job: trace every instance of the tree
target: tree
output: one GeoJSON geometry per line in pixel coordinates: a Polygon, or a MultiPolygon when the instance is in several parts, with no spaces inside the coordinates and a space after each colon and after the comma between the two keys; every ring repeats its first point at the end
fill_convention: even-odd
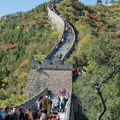
{"type": "MultiPolygon", "coordinates": [[[[117,82],[119,79],[119,77],[117,77],[119,74],[120,69],[120,65],[119,58],[120,60],[119,47],[117,41],[113,40],[113,37],[111,33],[107,33],[105,34],[101,34],[98,39],[95,39],[84,51],[86,58],[85,58],[87,63],[83,67],[86,71],[86,75],[84,75],[78,78],[78,79],[74,85],[74,90],[75,90],[77,95],[79,95],[80,99],[82,102],[82,106],[84,107],[86,115],[89,116],[89,119],[95,119],[94,116],[97,116],[97,119],[95,120],[100,120],[102,117],[107,120],[106,116],[105,115],[106,109],[108,109],[106,114],[111,118],[115,119],[116,117],[119,118],[118,114],[119,110],[117,110],[115,111],[113,116],[114,106],[115,105],[111,105],[110,107],[111,102],[117,101],[116,107],[118,108],[120,103],[119,99],[117,100],[114,99],[116,95],[116,97],[120,97],[119,92],[119,88],[117,84],[117,82]],[[106,86],[111,86],[114,88],[112,92],[112,94],[110,94],[111,92],[110,88],[106,86]],[[95,89],[97,90],[97,94],[99,97],[99,98],[94,94],[96,93],[95,89]],[[98,115],[96,112],[96,111],[100,111],[98,115]],[[115,92],[118,91],[117,93],[115,92]],[[91,109],[92,111],[89,110],[91,109]]],[[[81,64],[83,63],[81,60],[81,64]]]]}
{"type": "Polygon", "coordinates": [[[106,111],[106,108],[105,101],[102,94],[102,90],[101,89],[103,88],[101,88],[104,84],[109,82],[110,79],[112,79],[113,75],[120,70],[120,64],[117,66],[113,66],[116,67],[112,70],[114,71],[110,71],[112,72],[107,76],[104,76],[103,80],[97,85],[95,85],[95,87],[98,92],[99,97],[100,97],[101,103],[100,114],[99,112],[98,116],[96,120],[101,120],[102,117],[106,111]]]}

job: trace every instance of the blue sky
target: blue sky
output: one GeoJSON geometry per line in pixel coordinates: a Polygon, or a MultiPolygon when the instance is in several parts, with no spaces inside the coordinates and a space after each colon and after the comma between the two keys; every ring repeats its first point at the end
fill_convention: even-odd
{"type": "MultiPolygon", "coordinates": [[[[45,2],[47,2],[50,0],[0,0],[0,17],[1,17],[8,14],[15,13],[21,11],[25,12],[30,10],[36,7],[36,6],[41,4],[45,2]]],[[[96,4],[96,1],[98,0],[80,0],[81,2],[87,5],[91,5],[96,4]]],[[[104,4],[104,2],[106,0],[102,0],[104,4]]]]}

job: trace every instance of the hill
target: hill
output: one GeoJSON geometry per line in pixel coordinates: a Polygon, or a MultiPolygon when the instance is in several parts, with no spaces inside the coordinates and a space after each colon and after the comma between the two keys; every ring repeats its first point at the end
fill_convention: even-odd
{"type": "MultiPolygon", "coordinates": [[[[119,63],[120,55],[120,18],[120,8],[119,1],[114,4],[110,5],[100,5],[86,6],[82,4],[76,0],[64,0],[58,3],[56,8],[71,24],[75,29],[77,38],[75,47],[73,52],[68,60],[73,62],[74,70],[79,69],[80,73],[83,69],[85,74],[77,75],[77,80],[74,82],[73,87],[74,92],[78,95],[82,107],[84,112],[88,119],[93,120],[104,110],[105,114],[102,118],[106,120],[112,119],[110,120],[120,119],[119,111],[120,105],[120,88],[119,90],[120,82],[119,80],[120,76],[119,72],[120,70],[120,61],[119,63]]],[[[41,60],[50,50],[56,41],[59,33],[50,26],[47,20],[46,4],[43,4],[28,12],[21,15],[15,15],[5,16],[1,19],[0,24],[0,33],[1,31],[0,40],[0,45],[3,46],[13,45],[17,42],[17,47],[6,49],[0,49],[0,67],[1,71],[0,82],[1,87],[0,92],[1,105],[7,104],[11,103],[11,105],[18,104],[26,98],[23,94],[24,87],[29,74],[30,66],[31,61],[37,59],[41,60]]]]}
{"type": "MultiPolygon", "coordinates": [[[[77,78],[73,85],[73,89],[76,94],[79,98],[82,108],[83,106],[83,111],[89,120],[99,119],[101,115],[104,114],[103,119],[104,120],[111,120],[120,119],[119,113],[120,113],[119,109],[120,101],[120,90],[119,88],[120,84],[119,80],[120,74],[120,60],[119,62],[120,56],[120,26],[119,28],[120,22],[120,13],[119,15],[120,10],[120,6],[117,2],[111,5],[105,5],[99,4],[101,5],[86,6],[74,0],[65,0],[58,4],[57,7],[58,11],[69,21],[70,21],[73,26],[75,27],[76,31],[77,40],[76,42],[75,49],[69,60],[73,61],[74,69],[80,71],[80,72],[84,71],[84,74],[76,74],[77,78]]],[[[83,119],[85,118],[80,118],[83,119]]]]}
{"type": "Polygon", "coordinates": [[[34,60],[42,60],[44,57],[51,49],[57,41],[59,36],[59,32],[54,29],[48,22],[47,20],[47,16],[46,3],[38,6],[34,9],[23,14],[12,14],[5,16],[2,17],[0,21],[0,72],[0,102],[1,106],[10,104],[12,105],[20,103],[26,99],[26,98],[23,94],[26,82],[27,81],[30,70],[31,61],[34,60]]]}

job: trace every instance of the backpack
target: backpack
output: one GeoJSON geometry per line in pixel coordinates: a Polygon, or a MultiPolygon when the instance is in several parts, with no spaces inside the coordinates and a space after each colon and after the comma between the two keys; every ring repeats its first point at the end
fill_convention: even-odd
{"type": "Polygon", "coordinates": [[[56,101],[54,104],[53,102],[53,107],[58,107],[58,103],[56,101]]]}
{"type": "Polygon", "coordinates": [[[39,109],[43,108],[42,107],[42,101],[40,101],[39,104],[39,109]]]}
{"type": "Polygon", "coordinates": [[[25,109],[23,108],[19,108],[19,118],[20,118],[24,117],[25,109]]]}
{"type": "Polygon", "coordinates": [[[65,101],[61,101],[61,105],[65,106],[65,101]]]}

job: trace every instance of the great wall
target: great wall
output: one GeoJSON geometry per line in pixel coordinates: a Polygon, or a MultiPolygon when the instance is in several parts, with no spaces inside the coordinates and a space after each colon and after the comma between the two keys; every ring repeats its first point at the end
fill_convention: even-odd
{"type": "Polygon", "coordinates": [[[36,60],[32,61],[31,68],[28,81],[27,82],[25,89],[25,93],[28,97],[28,100],[27,100],[19,105],[15,106],[18,107],[22,104],[26,110],[28,108],[34,109],[34,107],[36,100],[40,98],[42,96],[44,96],[48,94],[48,91],[51,91],[53,95],[57,95],[58,88],[60,89],[65,88],[70,93],[70,97],[67,103],[67,105],[64,120],[75,120],[75,116],[78,115],[76,116],[82,115],[81,112],[82,111],[79,100],[78,99],[72,92],[72,63],[70,62],[66,62],[65,59],[69,56],[73,49],[75,41],[75,33],[74,29],[70,26],[70,31],[71,32],[67,32],[65,28],[69,28],[67,25],[66,27],[66,23],[70,25],[69,23],[63,16],[58,13],[55,8],[55,4],[56,4],[62,1],[60,0],[53,0],[55,1],[50,1],[47,7],[48,15],[49,22],[57,29],[60,31],[60,37],[57,44],[54,46],[53,47],[51,51],[50,51],[42,61],[43,62],[36,60]],[[69,42],[65,41],[65,42],[61,44],[61,42],[63,38],[67,40],[68,37],[70,40],[69,42]],[[57,58],[56,55],[62,54],[62,56],[61,58],[57,58]],[[57,50],[56,50],[55,46],[59,46],[57,50]],[[69,48],[66,47],[69,46],[69,48]]]}

